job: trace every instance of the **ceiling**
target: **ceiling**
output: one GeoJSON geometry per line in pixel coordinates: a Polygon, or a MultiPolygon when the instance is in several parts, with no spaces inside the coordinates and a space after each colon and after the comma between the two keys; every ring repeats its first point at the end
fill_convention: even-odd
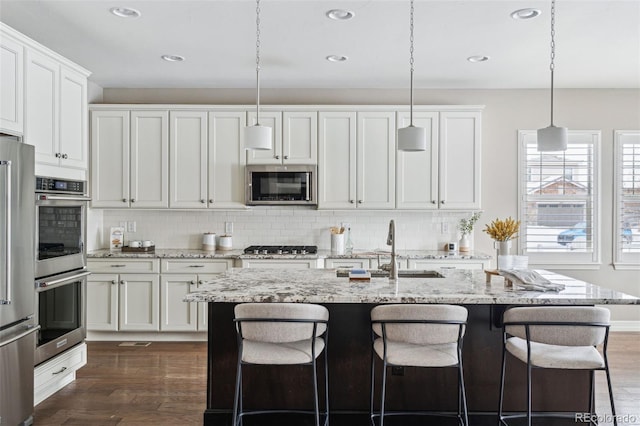
{"type": "MultiPolygon", "coordinates": [[[[0,0],[0,20],[37,41],[92,71],[91,81],[105,88],[255,88],[256,3],[252,0],[111,0],[0,0]],[[108,12],[114,6],[135,8],[141,12],[141,17],[132,19],[119,18],[108,12]],[[163,54],[183,55],[187,60],[173,63],[161,60],[163,54]]],[[[261,5],[261,86],[268,88],[403,88],[409,85],[409,0],[292,0],[288,1],[262,0],[261,5]],[[329,20],[324,14],[333,7],[355,12],[355,17],[348,21],[329,20]],[[333,63],[324,59],[331,54],[348,56],[347,62],[333,63]]],[[[415,88],[546,88],[549,84],[550,28],[550,1],[522,0],[415,0],[415,88]],[[512,11],[528,7],[541,9],[541,16],[530,20],[516,20],[509,17],[512,11]],[[470,63],[466,57],[485,54],[491,58],[488,62],[470,63]]],[[[640,88],[640,0],[558,0],[556,22],[556,88],[640,88]]]]}

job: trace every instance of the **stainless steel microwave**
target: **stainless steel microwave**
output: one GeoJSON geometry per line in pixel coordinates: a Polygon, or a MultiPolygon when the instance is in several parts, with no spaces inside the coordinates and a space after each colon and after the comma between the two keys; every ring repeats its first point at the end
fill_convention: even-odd
{"type": "Polygon", "coordinates": [[[246,199],[246,205],[317,205],[317,166],[313,165],[247,165],[246,170],[246,199]]]}

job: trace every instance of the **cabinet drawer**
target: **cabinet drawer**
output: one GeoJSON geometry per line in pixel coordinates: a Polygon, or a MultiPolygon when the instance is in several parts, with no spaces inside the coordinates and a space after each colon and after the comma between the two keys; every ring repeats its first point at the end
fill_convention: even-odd
{"type": "Polygon", "coordinates": [[[194,259],[195,260],[182,259],[168,260],[164,259],[161,262],[161,273],[194,273],[198,274],[207,273],[221,273],[233,267],[233,259],[227,259],[206,260],[194,259]]]}
{"type": "Polygon", "coordinates": [[[40,387],[46,386],[51,382],[59,380],[63,377],[74,372],[86,364],[87,360],[86,353],[87,355],[86,344],[82,343],[61,354],[49,361],[35,367],[34,374],[34,383],[36,390],[40,387]]]}
{"type": "Polygon", "coordinates": [[[422,260],[409,259],[409,269],[424,269],[428,270],[437,269],[469,269],[480,270],[488,267],[489,261],[478,260],[474,261],[448,261],[450,262],[422,260]]]}
{"type": "Polygon", "coordinates": [[[353,268],[370,269],[370,263],[369,259],[356,259],[334,258],[336,259],[327,258],[325,261],[325,269],[348,268],[353,268]]]}
{"type": "Polygon", "coordinates": [[[93,273],[158,273],[160,270],[159,263],[159,259],[128,259],[117,258],[113,259],[92,259],[88,261],[88,269],[93,273]]]}

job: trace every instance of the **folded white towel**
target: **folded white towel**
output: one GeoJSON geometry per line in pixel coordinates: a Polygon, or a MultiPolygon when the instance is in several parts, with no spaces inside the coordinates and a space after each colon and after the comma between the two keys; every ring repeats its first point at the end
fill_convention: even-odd
{"type": "Polygon", "coordinates": [[[498,270],[499,274],[511,280],[514,284],[527,290],[538,291],[561,291],[565,289],[564,284],[553,283],[533,270],[525,269],[511,269],[509,270],[498,270]]]}

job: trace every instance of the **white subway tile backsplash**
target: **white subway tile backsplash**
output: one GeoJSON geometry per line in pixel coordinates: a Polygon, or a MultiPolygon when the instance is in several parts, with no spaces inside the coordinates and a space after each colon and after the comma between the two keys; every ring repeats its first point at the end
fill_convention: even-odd
{"type": "Polygon", "coordinates": [[[326,211],[300,207],[289,208],[269,207],[249,209],[245,211],[212,212],[208,211],[139,210],[97,210],[91,212],[91,235],[98,236],[91,239],[89,249],[105,248],[110,226],[117,226],[122,221],[137,221],[137,233],[125,235],[125,242],[134,239],[152,239],[158,248],[200,248],[202,233],[207,232],[224,233],[224,222],[234,222],[233,244],[236,249],[253,244],[297,244],[316,245],[323,249],[330,249],[330,227],[346,223],[351,223],[352,240],[356,249],[386,248],[386,238],[389,220],[394,219],[396,223],[398,248],[434,250],[449,241],[457,239],[457,224],[460,218],[468,216],[468,212],[350,211],[326,211]],[[449,233],[441,233],[442,223],[448,223],[449,233]]]}

